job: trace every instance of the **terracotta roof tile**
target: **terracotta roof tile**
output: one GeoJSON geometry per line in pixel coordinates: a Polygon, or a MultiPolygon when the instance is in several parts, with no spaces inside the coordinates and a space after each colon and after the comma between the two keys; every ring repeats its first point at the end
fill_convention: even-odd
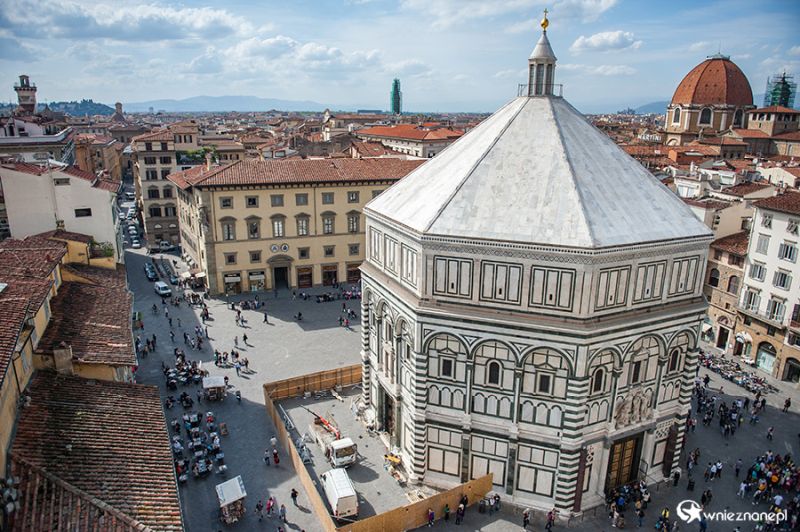
{"type": "Polygon", "coordinates": [[[772,185],[768,183],[756,182],[750,182],[748,183],[742,183],[722,189],[720,193],[739,197],[743,197],[749,194],[772,187],[772,185]]]}
{"type": "Polygon", "coordinates": [[[718,239],[711,243],[711,247],[717,249],[739,256],[745,256],[747,253],[749,238],[749,234],[746,230],[742,232],[737,233],[718,239]]]}
{"type": "Polygon", "coordinates": [[[62,230],[51,230],[34,236],[50,239],[81,242],[89,245],[93,240],[92,236],[84,234],[62,230]]]}
{"type": "Polygon", "coordinates": [[[787,132],[775,135],[772,138],[776,140],[783,141],[800,141],[800,131],[790,131],[792,132],[787,132]]]}
{"type": "MultiPolygon", "coordinates": [[[[119,273],[113,275],[100,268],[84,267],[82,275],[89,283],[69,281],[62,284],[57,295],[50,302],[52,314],[50,321],[37,347],[37,352],[49,354],[62,343],[71,347],[74,359],[82,363],[118,366],[135,366],[137,362],[133,346],[131,319],[133,298],[125,287],[124,280],[119,278],[119,273]]],[[[120,269],[122,277],[125,271],[120,269]]]]}
{"type": "Polygon", "coordinates": [[[464,134],[464,131],[446,128],[432,129],[428,129],[420,128],[412,124],[400,124],[391,126],[377,126],[358,130],[354,133],[358,136],[372,136],[402,139],[409,139],[423,141],[450,140],[455,140],[464,134]]]}
{"type": "Polygon", "coordinates": [[[742,138],[769,138],[768,134],[760,130],[756,129],[733,129],[732,132],[736,135],[742,138]]]}
{"type": "Polygon", "coordinates": [[[391,158],[372,158],[368,159],[313,159],[267,160],[247,159],[224,166],[216,166],[207,171],[204,166],[171,174],[167,178],[181,188],[189,186],[217,186],[254,184],[271,185],[294,183],[314,183],[357,182],[380,180],[398,180],[425,162],[424,160],[406,160],[391,158]]]}
{"type": "Polygon", "coordinates": [[[753,113],[773,113],[796,114],[800,114],[800,110],[790,108],[782,106],[773,105],[768,107],[755,109],[748,112],[753,113]]]}
{"type": "Polygon", "coordinates": [[[0,283],[5,276],[13,276],[29,278],[38,280],[43,279],[50,275],[67,253],[66,243],[35,236],[31,236],[23,240],[9,239],[0,242],[0,283]]]}
{"type": "Polygon", "coordinates": [[[691,70],[683,79],[678,86],[671,101],[672,104],[704,104],[708,105],[723,104],[746,106],[753,105],[753,97],[750,85],[746,77],[739,67],[727,58],[721,56],[707,59],[691,70]]]}
{"type": "Polygon", "coordinates": [[[148,133],[144,133],[144,134],[133,137],[132,142],[141,142],[164,141],[170,141],[174,140],[174,133],[166,129],[158,129],[148,133]]]}
{"type": "Polygon", "coordinates": [[[786,190],[781,194],[768,198],[763,199],[753,203],[755,207],[791,214],[800,215],[800,192],[786,190]]]}
{"type": "Polygon", "coordinates": [[[169,439],[158,390],[155,386],[89,380],[39,370],[28,386],[32,404],[20,411],[12,454],[41,468],[155,530],[162,531],[179,531],[183,529],[180,506],[169,439]]]}
{"type": "Polygon", "coordinates": [[[726,208],[730,206],[730,203],[724,201],[708,199],[701,199],[701,200],[690,198],[681,198],[686,204],[703,208],[708,209],[712,209],[717,210],[726,208]]]}

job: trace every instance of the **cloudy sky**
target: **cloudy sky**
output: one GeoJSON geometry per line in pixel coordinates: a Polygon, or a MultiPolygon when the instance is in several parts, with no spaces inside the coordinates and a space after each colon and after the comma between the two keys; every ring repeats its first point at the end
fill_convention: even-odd
{"type": "Polygon", "coordinates": [[[242,95],[314,101],[330,105],[386,109],[392,77],[402,78],[405,110],[436,111],[491,111],[516,94],[516,84],[524,82],[527,57],[539,36],[538,22],[543,6],[551,10],[549,36],[558,59],[557,82],[565,84],[565,96],[583,112],[598,112],[668,99],[682,76],[708,55],[721,51],[731,56],[750,78],[754,93],[763,93],[767,76],[783,69],[800,75],[800,0],[666,0],[225,0],[186,0],[180,3],[157,0],[0,0],[0,100],[16,100],[12,87],[17,74],[27,73],[38,84],[40,101],[88,98],[107,103],[208,95],[242,95]]]}

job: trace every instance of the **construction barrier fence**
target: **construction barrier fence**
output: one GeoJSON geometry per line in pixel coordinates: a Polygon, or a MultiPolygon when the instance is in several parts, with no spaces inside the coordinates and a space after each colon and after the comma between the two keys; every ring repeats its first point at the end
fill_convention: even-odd
{"type": "Polygon", "coordinates": [[[445,505],[449,505],[453,520],[462,495],[467,495],[470,506],[476,504],[492,490],[492,474],[462,484],[452,489],[404,506],[336,528],[325,502],[305,466],[286,427],[286,420],[282,419],[275,402],[279,400],[302,396],[307,392],[311,393],[361,384],[361,364],[341,368],[322,371],[279,381],[264,384],[265,407],[277,430],[279,441],[285,446],[291,463],[305,491],[313,511],[324,532],[399,532],[416,528],[426,525],[428,509],[433,509],[437,520],[442,517],[445,505]]]}

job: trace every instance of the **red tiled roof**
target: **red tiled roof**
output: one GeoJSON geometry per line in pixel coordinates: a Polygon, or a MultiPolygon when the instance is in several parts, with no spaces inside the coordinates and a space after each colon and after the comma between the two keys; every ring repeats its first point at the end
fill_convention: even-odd
{"type": "Polygon", "coordinates": [[[749,234],[746,230],[742,232],[733,234],[716,240],[711,243],[711,247],[717,249],[736,255],[741,256],[746,255],[748,247],[749,234]]]}
{"type": "Polygon", "coordinates": [[[71,347],[74,359],[82,363],[118,366],[134,366],[137,362],[133,347],[131,317],[133,300],[124,283],[124,270],[114,275],[99,268],[85,267],[81,276],[91,283],[68,281],[62,284],[57,295],[50,302],[52,313],[50,321],[37,347],[37,352],[50,354],[55,348],[63,343],[71,347]]]}
{"type": "Polygon", "coordinates": [[[38,165],[29,163],[21,162],[16,162],[14,163],[7,163],[0,165],[4,168],[24,173],[35,175],[42,175],[50,169],[44,165],[38,165]]]}
{"type": "Polygon", "coordinates": [[[800,131],[790,131],[792,132],[787,132],[775,135],[772,138],[776,140],[783,141],[800,141],[800,131]]]}
{"type": "Polygon", "coordinates": [[[376,157],[384,155],[397,153],[396,151],[385,147],[379,142],[373,142],[366,141],[362,142],[353,142],[352,145],[358,154],[364,157],[376,157]]]}
{"type": "Polygon", "coordinates": [[[726,208],[730,206],[730,203],[722,201],[707,199],[700,200],[691,198],[680,198],[687,204],[693,206],[700,207],[706,209],[712,209],[717,210],[726,208]]]}
{"type": "Polygon", "coordinates": [[[724,137],[706,137],[702,139],[693,141],[688,145],[695,145],[695,143],[705,145],[711,145],[716,146],[725,145],[746,146],[746,143],[737,139],[723,136],[724,137]]]}
{"type": "Polygon", "coordinates": [[[720,56],[707,59],[691,70],[683,79],[678,86],[671,101],[672,104],[696,104],[705,105],[724,104],[742,106],[753,105],[753,97],[750,85],[746,77],[739,67],[728,59],[720,56]]]}
{"type": "Polygon", "coordinates": [[[34,236],[50,239],[75,241],[89,244],[93,241],[93,237],[89,235],[57,229],[38,234],[34,236]]]}
{"type": "Polygon", "coordinates": [[[800,192],[786,190],[781,194],[754,202],[753,205],[759,208],[792,214],[800,214],[800,192]]]}
{"type": "Polygon", "coordinates": [[[164,127],[163,129],[159,129],[133,137],[132,142],[142,142],[163,141],[167,141],[174,140],[174,133],[164,127]]]}
{"type": "Polygon", "coordinates": [[[748,183],[741,183],[721,190],[720,193],[739,197],[743,197],[754,192],[760,191],[766,188],[772,187],[770,183],[752,182],[748,183]]]}
{"type": "Polygon", "coordinates": [[[354,133],[358,136],[372,136],[403,139],[408,139],[424,141],[447,140],[455,140],[464,134],[464,131],[446,128],[434,129],[423,129],[411,124],[399,124],[391,126],[377,126],[358,130],[354,133]]]}
{"type": "Polygon", "coordinates": [[[23,240],[9,239],[0,242],[0,283],[5,276],[12,276],[36,279],[43,279],[49,276],[67,253],[66,243],[39,237],[31,236],[23,240]]]}
{"type": "Polygon", "coordinates": [[[35,375],[28,388],[32,403],[20,411],[12,454],[44,470],[138,521],[154,531],[182,531],[183,526],[169,438],[158,389],[154,386],[90,380],[40,370],[35,375]]]}
{"type": "Polygon", "coordinates": [[[392,158],[371,158],[367,159],[310,159],[268,160],[247,159],[224,166],[214,167],[205,171],[205,166],[171,174],[166,177],[180,187],[199,186],[254,185],[275,185],[293,183],[324,183],[398,180],[425,162],[424,160],[404,160],[392,158]]]}
{"type": "Polygon", "coordinates": [[[749,113],[773,113],[796,114],[800,114],[800,110],[798,110],[782,106],[773,105],[768,107],[756,109],[749,111],[749,113]]]}
{"type": "Polygon", "coordinates": [[[742,138],[769,138],[768,134],[760,130],[756,129],[733,129],[732,133],[742,138]]]}

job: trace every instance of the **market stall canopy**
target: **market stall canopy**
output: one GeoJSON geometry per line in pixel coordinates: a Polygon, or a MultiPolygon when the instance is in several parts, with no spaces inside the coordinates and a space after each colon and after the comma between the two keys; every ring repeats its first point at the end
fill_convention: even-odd
{"type": "Polygon", "coordinates": [[[244,498],[247,496],[241,476],[238,476],[225,482],[217,485],[216,488],[220,506],[227,506],[236,501],[244,498]]]}
{"type": "Polygon", "coordinates": [[[203,388],[206,389],[213,388],[226,387],[225,381],[223,376],[209,376],[203,378],[203,388]]]}
{"type": "Polygon", "coordinates": [[[191,276],[192,275],[188,272],[184,272],[181,274],[181,278],[186,279],[190,278],[191,276]]]}

